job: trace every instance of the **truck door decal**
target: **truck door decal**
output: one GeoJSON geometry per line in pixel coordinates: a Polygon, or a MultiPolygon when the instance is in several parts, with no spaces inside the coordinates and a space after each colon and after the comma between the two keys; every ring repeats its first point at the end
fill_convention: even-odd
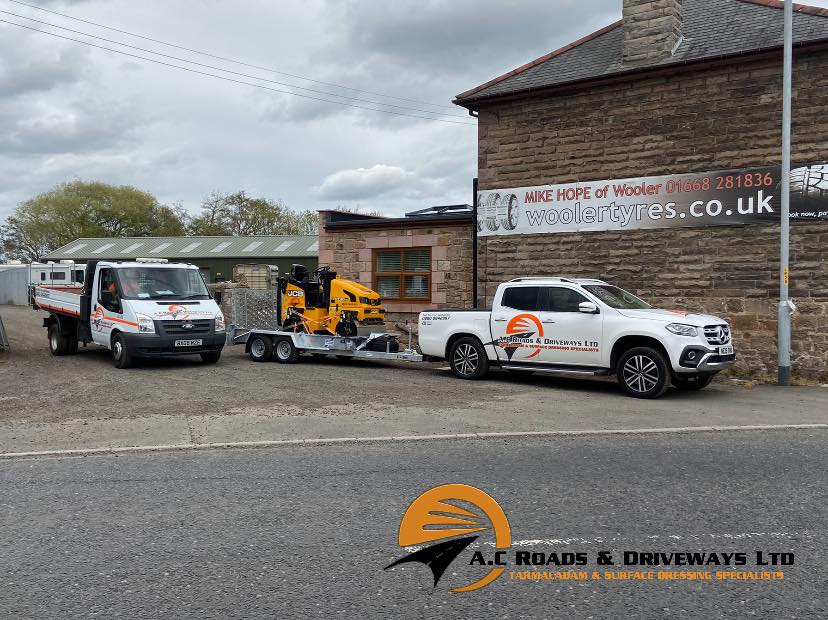
{"type": "Polygon", "coordinates": [[[505,331],[506,335],[495,340],[490,343],[504,349],[510,362],[519,348],[530,348],[534,350],[523,359],[531,359],[540,354],[541,348],[535,346],[544,335],[542,323],[537,316],[527,313],[515,315],[509,322],[505,331]]]}

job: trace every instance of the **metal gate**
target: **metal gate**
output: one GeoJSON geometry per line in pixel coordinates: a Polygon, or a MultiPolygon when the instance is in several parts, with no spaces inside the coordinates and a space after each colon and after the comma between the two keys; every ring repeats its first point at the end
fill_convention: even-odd
{"type": "Polygon", "coordinates": [[[0,351],[4,351],[9,350],[10,346],[4,326],[2,319],[0,316],[0,351]]]}
{"type": "Polygon", "coordinates": [[[256,329],[277,330],[278,326],[276,305],[279,292],[275,290],[267,290],[238,288],[233,290],[233,322],[237,327],[245,329],[256,329]]]}

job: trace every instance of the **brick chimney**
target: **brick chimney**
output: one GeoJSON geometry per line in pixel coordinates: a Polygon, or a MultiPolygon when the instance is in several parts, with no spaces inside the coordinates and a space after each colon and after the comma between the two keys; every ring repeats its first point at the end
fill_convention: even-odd
{"type": "Polygon", "coordinates": [[[623,57],[624,66],[639,66],[656,63],[672,56],[681,39],[682,33],[682,0],[623,0],[623,28],[624,34],[623,57]]]}

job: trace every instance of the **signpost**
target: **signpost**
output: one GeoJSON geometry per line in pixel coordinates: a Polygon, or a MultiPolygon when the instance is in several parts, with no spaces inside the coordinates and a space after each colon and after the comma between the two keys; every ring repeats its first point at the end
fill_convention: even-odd
{"type": "Polygon", "coordinates": [[[793,306],[789,299],[789,232],[791,140],[792,57],[793,0],[785,0],[784,11],[783,109],[782,140],[781,201],[780,278],[780,290],[778,310],[778,385],[789,386],[791,381],[790,343],[791,335],[791,317],[793,306]]]}

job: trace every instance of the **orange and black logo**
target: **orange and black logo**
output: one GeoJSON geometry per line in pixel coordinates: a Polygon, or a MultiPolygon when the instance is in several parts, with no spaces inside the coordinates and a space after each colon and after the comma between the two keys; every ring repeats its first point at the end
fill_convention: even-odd
{"type": "MultiPolygon", "coordinates": [[[[428,490],[415,499],[410,505],[401,521],[398,541],[400,547],[420,547],[408,555],[388,565],[385,569],[412,562],[425,564],[433,573],[435,588],[448,566],[471,544],[486,533],[492,538],[496,549],[505,550],[511,547],[511,531],[507,517],[497,501],[480,489],[462,484],[446,484],[428,490]]],[[[487,569],[483,575],[468,585],[450,588],[452,592],[470,592],[490,584],[504,572],[505,568],[490,562],[480,568],[487,569]]]]}

